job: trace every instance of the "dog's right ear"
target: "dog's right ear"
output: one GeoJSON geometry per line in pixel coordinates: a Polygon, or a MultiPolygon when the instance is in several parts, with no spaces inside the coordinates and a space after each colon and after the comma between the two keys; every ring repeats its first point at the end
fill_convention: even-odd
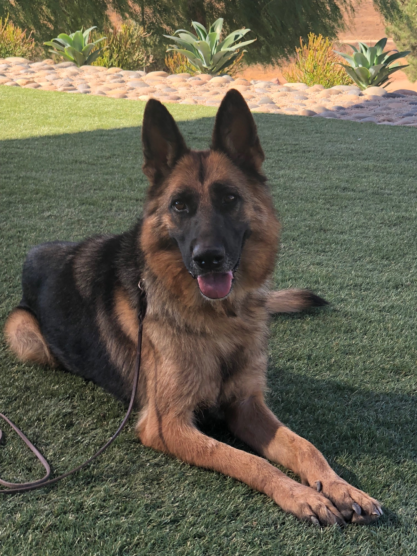
{"type": "Polygon", "coordinates": [[[154,99],[150,99],[147,103],[144,114],[142,133],[142,138],[144,158],[143,171],[152,183],[163,177],[169,173],[181,157],[189,151],[181,134],[172,116],[162,103],[154,99]]]}

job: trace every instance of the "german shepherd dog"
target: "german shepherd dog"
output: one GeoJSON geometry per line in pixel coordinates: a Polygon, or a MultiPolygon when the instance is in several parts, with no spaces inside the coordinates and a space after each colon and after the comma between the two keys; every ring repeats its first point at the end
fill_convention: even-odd
{"type": "Polygon", "coordinates": [[[311,444],[282,424],[267,407],[263,398],[266,387],[268,320],[271,313],[299,311],[326,302],[306,290],[268,291],[277,253],[279,228],[269,188],[261,169],[264,157],[253,118],[241,94],[231,89],[222,101],[216,117],[210,150],[189,150],[170,112],[157,100],[149,100],[144,113],[143,130],[144,171],[150,183],[142,219],[129,231],[120,235],[95,236],[79,243],[55,242],[42,244],[31,249],[23,266],[23,299],[6,321],[5,334],[10,347],[21,360],[60,366],[102,386],[120,399],[128,399],[132,383],[138,332],[139,280],[147,292],[147,311],[143,327],[142,365],[136,401],[141,413],[135,431],[143,444],[192,464],[224,473],[271,497],[282,509],[317,525],[371,522],[383,514],[377,501],[337,476],[320,452],[311,444]],[[197,415],[203,410],[217,409],[232,433],[252,448],[260,457],[232,447],[202,434],[197,425],[197,415]],[[292,480],[267,460],[283,465],[301,477],[302,484],[292,480]]]}

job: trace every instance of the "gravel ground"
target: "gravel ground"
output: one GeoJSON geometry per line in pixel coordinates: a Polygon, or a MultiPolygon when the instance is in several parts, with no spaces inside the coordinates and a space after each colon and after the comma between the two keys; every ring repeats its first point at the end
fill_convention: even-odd
{"type": "Polygon", "coordinates": [[[0,59],[0,85],[70,93],[89,94],[146,101],[150,98],[155,98],[165,103],[198,104],[209,106],[218,106],[227,90],[234,88],[241,92],[252,111],[339,119],[388,125],[396,125],[417,127],[417,92],[404,89],[390,93],[381,88],[372,87],[362,92],[355,86],[337,86],[327,90],[321,84],[310,87],[302,83],[287,83],[283,85],[276,82],[255,80],[233,79],[229,76],[213,77],[207,75],[191,76],[187,73],[170,75],[163,71],[146,73],[141,71],[126,71],[119,68],[107,68],[91,66],[78,67],[70,62],[55,64],[53,60],[49,59],[33,63],[23,58],[12,58],[0,59]]]}

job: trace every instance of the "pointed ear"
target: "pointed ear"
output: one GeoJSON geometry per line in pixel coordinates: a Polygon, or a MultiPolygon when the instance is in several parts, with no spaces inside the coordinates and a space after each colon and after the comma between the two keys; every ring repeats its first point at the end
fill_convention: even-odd
{"type": "Polygon", "coordinates": [[[248,106],[242,96],[237,90],[231,89],[224,97],[217,113],[212,138],[212,149],[226,153],[237,165],[247,168],[252,168],[259,172],[265,157],[259,141],[256,125],[248,106]]]}
{"type": "Polygon", "coordinates": [[[162,103],[154,99],[150,99],[147,103],[144,114],[142,133],[142,139],[144,158],[143,171],[150,181],[154,182],[168,174],[172,169],[180,158],[189,151],[181,134],[172,116],[162,104],[162,103]]]}

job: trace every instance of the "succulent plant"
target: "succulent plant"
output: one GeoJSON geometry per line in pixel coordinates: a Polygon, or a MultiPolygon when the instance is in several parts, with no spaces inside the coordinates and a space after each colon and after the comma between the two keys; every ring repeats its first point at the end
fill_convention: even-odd
{"type": "Polygon", "coordinates": [[[348,45],[355,51],[352,56],[344,53],[336,52],[341,56],[350,64],[341,64],[352,79],[362,90],[372,86],[382,86],[386,87],[389,83],[389,78],[392,73],[408,66],[409,65],[396,65],[389,67],[392,62],[409,54],[410,51],[399,52],[394,50],[383,52],[387,42],[387,38],[382,38],[375,46],[369,47],[363,43],[359,42],[359,51],[354,45],[348,45]]]}
{"type": "Polygon", "coordinates": [[[213,75],[217,75],[225,73],[226,68],[233,64],[236,58],[240,53],[240,49],[248,44],[252,43],[257,39],[236,43],[250,31],[250,29],[242,29],[233,31],[221,42],[221,35],[223,24],[223,18],[219,18],[210,27],[208,31],[203,25],[193,20],[192,25],[196,31],[196,35],[189,31],[181,29],[175,31],[174,36],[163,36],[175,42],[167,51],[175,51],[187,57],[191,65],[200,73],[207,73],[213,75]]]}
{"type": "Polygon", "coordinates": [[[88,43],[90,32],[97,27],[92,27],[83,32],[82,29],[70,35],[63,33],[56,38],[44,43],[46,46],[50,46],[54,49],[48,51],[54,54],[62,56],[69,61],[76,63],[79,66],[92,64],[100,55],[102,51],[102,48],[96,49],[98,43],[104,40],[107,37],[102,37],[95,41],[88,43]]]}

